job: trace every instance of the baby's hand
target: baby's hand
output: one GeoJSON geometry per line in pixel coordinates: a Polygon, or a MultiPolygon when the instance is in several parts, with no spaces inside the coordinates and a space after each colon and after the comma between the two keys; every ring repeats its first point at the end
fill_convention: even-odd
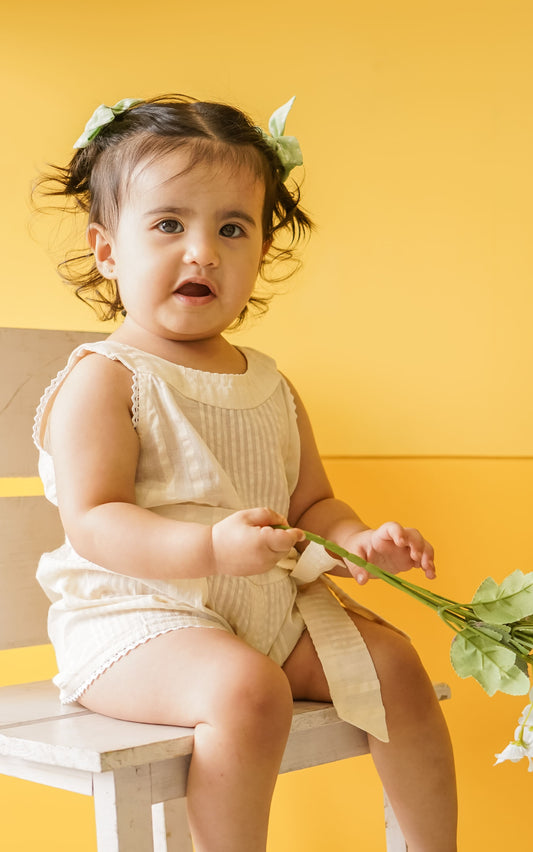
{"type": "MultiPolygon", "coordinates": [[[[434,551],[432,546],[426,541],[418,530],[411,528],[405,528],[395,522],[387,522],[375,530],[371,529],[364,530],[351,537],[348,548],[357,555],[361,556],[365,561],[372,563],[393,574],[408,570],[413,567],[421,568],[428,579],[434,579],[436,575],[434,563],[434,551]]],[[[371,575],[364,569],[347,562],[350,571],[359,584],[365,584],[371,575]]]]}
{"type": "Polygon", "coordinates": [[[212,526],[212,541],[214,574],[244,576],[264,573],[274,567],[280,560],[286,556],[294,545],[305,538],[304,534],[301,530],[293,528],[286,530],[272,528],[276,525],[287,525],[287,520],[276,512],[267,508],[255,508],[236,512],[212,526]]]}

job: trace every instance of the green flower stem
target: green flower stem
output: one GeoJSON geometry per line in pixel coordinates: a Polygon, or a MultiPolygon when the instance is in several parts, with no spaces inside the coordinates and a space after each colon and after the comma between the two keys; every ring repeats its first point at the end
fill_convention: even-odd
{"type": "Polygon", "coordinates": [[[523,637],[525,641],[533,642],[533,629],[528,626],[523,626],[521,621],[517,621],[511,629],[512,635],[519,635],[523,637]]]}
{"type": "Polygon", "coordinates": [[[531,662],[530,657],[531,651],[531,647],[524,646],[524,645],[516,641],[511,641],[509,644],[516,652],[518,656],[519,656],[527,662],[531,662]]]}
{"type": "Polygon", "coordinates": [[[331,552],[349,561],[358,566],[363,568],[373,575],[382,579],[391,585],[401,587],[408,593],[413,593],[414,596],[431,606],[439,605],[456,606],[455,602],[430,591],[417,586],[386,571],[356,555],[351,553],[335,543],[324,538],[318,535],[307,531],[303,531],[307,540],[315,542],[321,545],[331,552]]]}
{"type": "MultiPolygon", "coordinates": [[[[458,603],[419,586],[386,571],[356,555],[351,553],[337,544],[311,532],[303,531],[307,540],[317,543],[336,555],[364,569],[374,576],[380,578],[390,585],[403,591],[413,598],[434,610],[445,623],[458,634],[467,627],[480,635],[487,636],[487,632],[482,629],[471,605],[458,603]]],[[[512,634],[509,638],[507,644],[513,649],[515,653],[527,662],[531,662],[529,654],[533,649],[533,627],[529,616],[521,621],[515,622],[512,626],[512,634]]],[[[289,527],[280,525],[280,528],[289,529],[289,527]]]]}
{"type": "Polygon", "coordinates": [[[444,608],[438,608],[437,613],[442,620],[453,630],[458,633],[462,631],[465,627],[470,625],[467,619],[459,619],[449,612],[444,608]]]}
{"type": "Polygon", "coordinates": [[[522,636],[520,630],[513,630],[510,637],[504,641],[508,642],[509,646],[516,650],[517,654],[523,658],[526,662],[531,663],[530,656],[533,649],[532,636],[522,636]]]}
{"type": "Polygon", "coordinates": [[[356,555],[351,553],[337,544],[311,532],[303,531],[307,540],[312,541],[321,545],[331,552],[342,558],[347,560],[358,566],[363,568],[373,575],[382,579],[390,585],[401,589],[411,596],[435,610],[444,609],[465,613],[465,621],[467,613],[473,615],[472,610],[449,599],[402,579],[397,576],[386,571],[356,555]]]}

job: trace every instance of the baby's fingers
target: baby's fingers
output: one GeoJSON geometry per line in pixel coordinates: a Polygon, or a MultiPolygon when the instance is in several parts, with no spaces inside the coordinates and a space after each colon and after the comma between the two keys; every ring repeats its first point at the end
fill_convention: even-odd
{"type": "Polygon", "coordinates": [[[410,557],[414,567],[421,568],[429,579],[433,579],[436,575],[434,561],[434,550],[431,544],[425,540],[419,531],[415,529],[404,529],[406,544],[405,546],[409,548],[410,557]]]}
{"type": "MultiPolygon", "coordinates": [[[[409,538],[407,534],[409,531],[407,530],[397,522],[386,522],[376,529],[374,532],[373,538],[376,536],[384,542],[391,541],[398,547],[402,548],[409,545],[409,538]]],[[[379,549],[379,544],[374,541],[373,544],[376,549],[379,549]]]]}
{"type": "Polygon", "coordinates": [[[299,542],[305,540],[305,536],[303,532],[297,528],[283,529],[276,529],[266,526],[261,529],[260,534],[264,542],[270,550],[276,553],[287,552],[299,542]]]}
{"type": "MultiPolygon", "coordinates": [[[[369,574],[365,569],[358,567],[353,575],[359,585],[365,585],[369,579],[373,579],[372,575],[369,574]]],[[[350,568],[354,568],[353,564],[350,568]]]]}
{"type": "Polygon", "coordinates": [[[276,525],[287,525],[287,521],[284,516],[267,507],[258,507],[242,510],[235,514],[241,517],[244,522],[250,526],[270,527],[276,525]]]}
{"type": "Polygon", "coordinates": [[[423,553],[420,560],[420,566],[428,579],[434,579],[436,576],[436,571],[434,561],[434,552],[433,548],[429,542],[424,542],[425,546],[423,553]]]}
{"type": "MultiPolygon", "coordinates": [[[[406,528],[395,522],[387,522],[380,527],[376,531],[383,542],[392,541],[394,545],[408,555],[408,558],[413,567],[421,568],[429,579],[433,579],[436,575],[434,561],[434,550],[430,543],[426,541],[419,531],[414,528],[406,528]]],[[[379,544],[375,547],[379,552],[379,544]]]]}

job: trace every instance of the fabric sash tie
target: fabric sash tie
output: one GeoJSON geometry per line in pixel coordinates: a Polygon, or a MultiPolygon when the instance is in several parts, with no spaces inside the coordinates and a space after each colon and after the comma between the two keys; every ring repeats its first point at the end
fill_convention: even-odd
{"type": "Polygon", "coordinates": [[[297,607],[305,623],[324,670],[329,687],[332,701],[340,718],[369,733],[385,743],[389,740],[379,681],[372,659],[361,634],[346,611],[348,609],[369,619],[382,622],[380,618],[354,601],[328,577],[323,576],[323,572],[343,564],[332,557],[318,544],[310,542],[291,574],[299,587],[296,600],[297,607]]]}

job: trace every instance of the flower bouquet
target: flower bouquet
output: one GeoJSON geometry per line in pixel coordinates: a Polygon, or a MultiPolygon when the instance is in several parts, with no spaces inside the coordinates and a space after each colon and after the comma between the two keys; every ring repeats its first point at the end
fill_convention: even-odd
{"type": "Polygon", "coordinates": [[[334,554],[367,570],[370,574],[383,580],[434,610],[455,633],[451,647],[451,662],[457,674],[463,678],[474,677],[490,697],[497,691],[513,695],[522,695],[530,692],[531,703],[526,706],[519,720],[514,739],[497,757],[496,764],[508,760],[515,762],[526,756],[529,760],[529,771],[533,771],[533,691],[530,687],[528,666],[533,663],[533,573],[524,574],[517,569],[498,584],[490,577],[483,581],[469,604],[460,604],[390,573],[347,551],[338,545],[312,533],[304,532],[307,539],[318,543],[334,554]]]}

